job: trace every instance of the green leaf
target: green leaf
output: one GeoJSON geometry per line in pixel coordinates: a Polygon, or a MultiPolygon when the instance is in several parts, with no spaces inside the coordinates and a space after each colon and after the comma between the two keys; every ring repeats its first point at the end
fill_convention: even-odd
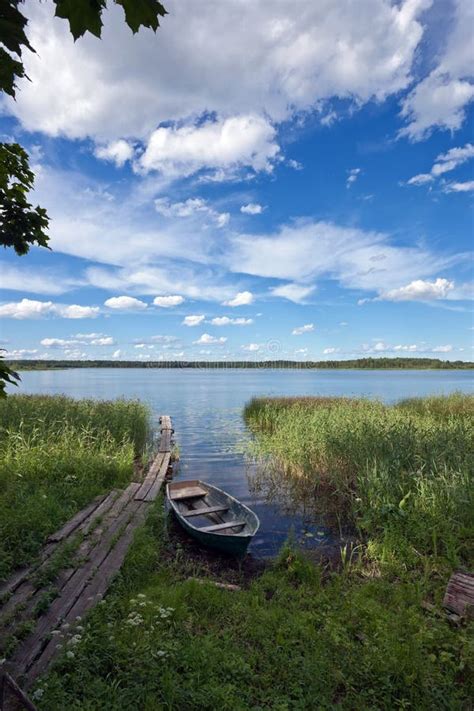
{"type": "Polygon", "coordinates": [[[135,34],[142,25],[156,31],[159,26],[159,17],[163,17],[168,13],[163,5],[157,0],[115,0],[115,2],[123,7],[125,15],[126,22],[135,34]]]}
{"type": "Polygon", "coordinates": [[[71,33],[75,40],[82,36],[88,31],[100,39],[103,22],[101,18],[103,9],[106,7],[106,0],[54,0],[56,7],[55,16],[68,20],[71,33]]]}
{"type": "Polygon", "coordinates": [[[49,223],[49,218],[44,208],[32,206],[28,200],[28,194],[34,186],[34,175],[29,166],[28,154],[19,144],[0,143],[0,245],[13,248],[18,255],[25,255],[29,250],[31,245],[36,245],[48,248],[49,238],[46,231],[49,223]]]}
{"type": "Polygon", "coordinates": [[[14,59],[10,54],[0,47],[0,90],[15,98],[15,91],[16,79],[26,77],[23,65],[20,61],[14,59]]]}
{"type": "Polygon", "coordinates": [[[5,363],[3,359],[3,355],[0,355],[0,398],[6,397],[6,385],[9,384],[17,385],[17,383],[20,379],[19,374],[14,371],[5,363]]]}

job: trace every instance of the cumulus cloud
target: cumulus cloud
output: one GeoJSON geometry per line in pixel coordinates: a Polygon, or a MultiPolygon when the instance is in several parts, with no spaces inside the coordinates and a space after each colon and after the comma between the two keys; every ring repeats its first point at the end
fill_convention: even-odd
{"type": "Polygon", "coordinates": [[[205,319],[205,315],[201,314],[199,315],[190,315],[186,316],[182,322],[182,325],[189,326],[187,327],[192,327],[200,325],[205,319]]]}
{"type": "Polygon", "coordinates": [[[339,352],[340,349],[335,347],[328,347],[323,350],[323,354],[326,355],[328,355],[333,354],[339,352]]]}
{"type": "Polygon", "coordinates": [[[223,306],[224,305],[232,307],[236,307],[244,305],[249,305],[253,303],[254,299],[253,294],[249,291],[245,291],[237,293],[235,297],[229,300],[223,302],[223,306]]]}
{"type": "Polygon", "coordinates": [[[139,299],[133,297],[122,295],[124,296],[112,297],[105,301],[104,304],[107,307],[114,310],[124,311],[135,310],[143,310],[147,308],[147,304],[139,299]]]}
{"type": "Polygon", "coordinates": [[[241,206],[240,208],[240,212],[245,214],[254,215],[260,214],[263,212],[264,208],[263,206],[257,203],[248,203],[246,204],[241,206]]]}
{"type": "Polygon", "coordinates": [[[222,345],[227,341],[227,337],[215,337],[209,334],[205,333],[200,336],[201,337],[197,340],[193,342],[197,345],[222,345]]]}
{"type": "Polygon", "coordinates": [[[155,297],[153,301],[154,305],[163,308],[169,308],[177,306],[181,304],[185,301],[184,297],[177,295],[164,295],[155,297]]]}
{"type": "Polygon", "coordinates": [[[256,352],[260,350],[262,346],[260,345],[262,344],[254,343],[248,343],[250,344],[243,345],[240,347],[244,350],[250,352],[256,352]]]}
{"type": "Polygon", "coordinates": [[[53,316],[70,319],[96,318],[101,310],[97,307],[62,304],[57,304],[50,301],[44,302],[24,298],[19,302],[11,302],[0,305],[0,317],[19,319],[37,319],[49,316],[53,316]]]}
{"type": "Polygon", "coordinates": [[[117,167],[122,167],[125,163],[133,158],[134,152],[133,145],[122,139],[112,141],[105,145],[96,147],[95,152],[96,157],[103,160],[114,162],[117,167]]]}
{"type": "MultiPolygon", "coordinates": [[[[282,0],[273,0],[270,13],[267,0],[256,0],[243,9],[240,0],[206,4],[195,13],[195,0],[169,0],[169,14],[162,23],[158,37],[145,30],[133,36],[123,21],[123,11],[112,2],[105,13],[101,43],[88,34],[75,44],[65,23],[53,18],[53,3],[32,3],[29,12],[28,36],[37,53],[24,55],[26,72],[32,82],[22,81],[16,102],[9,102],[8,107],[26,129],[73,138],[93,137],[102,144],[128,137],[146,138],[162,121],[181,121],[208,111],[230,115],[262,113],[274,121],[286,120],[294,111],[313,109],[332,97],[351,100],[357,107],[374,98],[379,101],[409,86],[412,79],[412,65],[423,35],[422,13],[430,4],[429,0],[405,0],[395,5],[383,0],[360,0],[356,3],[300,1],[296,14],[292,4],[282,0]]],[[[327,121],[332,112],[325,111],[321,114],[327,121]]]]}
{"type": "Polygon", "coordinates": [[[413,301],[411,300],[429,301],[439,299],[446,299],[448,295],[454,288],[454,283],[444,278],[438,278],[432,282],[425,280],[415,280],[404,286],[381,293],[378,300],[399,301],[413,301]]]}
{"type": "Polygon", "coordinates": [[[112,355],[113,360],[114,359],[117,359],[121,357],[122,353],[123,352],[119,349],[116,349],[112,355]]]}
{"type": "Polygon", "coordinates": [[[159,198],[155,200],[155,208],[158,213],[169,218],[188,218],[198,214],[204,215],[210,217],[218,227],[223,227],[228,224],[230,217],[230,213],[221,213],[210,207],[206,200],[199,198],[190,198],[185,201],[173,203],[167,198],[159,198]]]}
{"type": "Polygon", "coordinates": [[[103,347],[115,345],[115,342],[113,338],[109,336],[102,336],[99,334],[90,334],[90,336],[97,336],[95,337],[88,337],[87,334],[79,334],[75,337],[65,339],[61,338],[43,338],[40,342],[42,346],[49,348],[66,348],[75,347],[79,345],[87,345],[103,347]]]}
{"type": "Polygon", "coordinates": [[[225,316],[220,317],[215,317],[210,320],[209,323],[215,326],[226,326],[231,325],[244,326],[253,324],[253,319],[249,318],[232,318],[225,316]]]}
{"type": "Polygon", "coordinates": [[[403,102],[401,115],[408,120],[408,124],[399,134],[415,141],[423,139],[435,128],[453,131],[459,128],[464,121],[467,107],[474,97],[474,89],[472,65],[472,28],[474,24],[474,6],[471,0],[454,0],[453,28],[447,35],[447,41],[438,63],[428,76],[418,83],[403,102]]]}
{"type": "Polygon", "coordinates": [[[293,329],[292,334],[293,335],[302,335],[302,334],[314,331],[314,324],[310,323],[312,324],[306,324],[300,327],[293,329]]]}
{"type": "Polygon", "coordinates": [[[247,166],[255,171],[272,171],[273,163],[279,152],[279,147],[275,141],[276,130],[267,119],[254,115],[245,115],[223,119],[209,120],[199,125],[189,125],[178,127],[161,127],[155,130],[150,137],[145,151],[139,159],[139,168],[146,173],[153,170],[172,177],[186,177],[203,169],[234,171],[247,166]]]}

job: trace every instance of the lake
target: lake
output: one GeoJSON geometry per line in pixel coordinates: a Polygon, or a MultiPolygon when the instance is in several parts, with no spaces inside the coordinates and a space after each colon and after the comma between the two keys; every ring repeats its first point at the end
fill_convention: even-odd
{"type": "Polygon", "coordinates": [[[159,414],[168,414],[172,417],[176,440],[180,450],[179,477],[207,480],[226,490],[255,510],[261,521],[261,527],[250,548],[252,554],[264,557],[275,555],[291,530],[302,547],[319,550],[339,546],[340,541],[335,531],[327,527],[304,496],[289,494],[285,482],[265,486],[265,478],[245,457],[244,451],[248,436],[242,417],[242,410],[246,402],[254,396],[279,395],[363,396],[392,402],[402,398],[454,392],[474,393],[473,372],[468,370],[451,371],[313,370],[281,370],[247,369],[236,370],[174,369],[79,369],[22,372],[21,393],[64,394],[78,398],[89,397],[105,399],[123,398],[137,398],[149,403],[157,428],[159,414]]]}

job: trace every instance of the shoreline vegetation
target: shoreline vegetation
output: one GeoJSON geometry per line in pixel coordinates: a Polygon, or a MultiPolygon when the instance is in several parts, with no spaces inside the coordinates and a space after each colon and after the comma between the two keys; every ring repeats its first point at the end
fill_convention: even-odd
{"type": "Polygon", "coordinates": [[[14,370],[40,370],[82,368],[118,368],[199,369],[302,369],[366,369],[370,370],[379,369],[383,370],[424,369],[474,369],[474,362],[457,360],[453,361],[430,358],[358,358],[360,359],[315,361],[272,360],[260,361],[151,361],[83,360],[5,360],[6,364],[14,370]]]}
{"type": "Polygon", "coordinates": [[[134,468],[145,453],[149,435],[149,413],[145,405],[136,401],[112,401],[76,400],[62,396],[24,395],[10,395],[0,403],[0,581],[4,580],[16,567],[28,564],[37,553],[47,537],[97,496],[115,487],[124,487],[132,480],[134,468]]]}
{"type": "MultiPolygon", "coordinates": [[[[353,547],[342,548],[339,565],[314,564],[289,540],[276,559],[249,572],[248,561],[239,562],[200,552],[166,513],[160,496],[142,528],[138,530],[121,571],[103,601],[71,631],[62,656],[31,692],[39,711],[89,710],[136,711],[147,709],[244,711],[270,708],[280,711],[379,709],[401,709],[465,711],[473,695],[472,638],[468,620],[453,626],[440,604],[452,570],[472,567],[472,462],[474,396],[457,395],[409,400],[390,406],[373,401],[342,398],[295,398],[255,399],[248,404],[243,415],[254,436],[250,454],[283,469],[285,476],[313,478],[316,496],[328,496],[356,525],[359,539],[353,547]],[[235,592],[216,587],[215,582],[230,582],[241,587],[235,592]]],[[[45,411],[31,409],[10,418],[13,423],[28,421],[29,428],[44,428],[45,411]]],[[[48,460],[39,457],[34,475],[40,478],[58,459],[53,450],[48,460]]],[[[69,399],[52,397],[58,404],[52,421],[62,423],[61,408],[69,409],[69,399]]],[[[11,397],[18,411],[33,400],[11,397]]]]}

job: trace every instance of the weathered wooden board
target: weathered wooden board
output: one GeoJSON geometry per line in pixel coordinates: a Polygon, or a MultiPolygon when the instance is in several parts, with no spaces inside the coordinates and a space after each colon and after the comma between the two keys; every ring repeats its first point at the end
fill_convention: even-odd
{"type": "MultiPolygon", "coordinates": [[[[137,502],[132,505],[137,507],[134,516],[127,525],[123,533],[102,563],[92,578],[63,619],[63,623],[73,625],[77,623],[77,618],[81,618],[101,600],[113,579],[122,565],[136,529],[144,520],[147,509],[147,504],[137,502]]],[[[45,672],[51,662],[58,653],[57,644],[62,640],[61,636],[53,636],[48,642],[34,664],[30,667],[26,676],[26,687],[30,686],[36,678],[45,672]]]]}
{"type": "Polygon", "coordinates": [[[59,530],[49,536],[47,540],[51,542],[58,542],[63,540],[71,534],[83,521],[90,516],[107,497],[107,493],[97,497],[91,504],[80,511],[59,530]]]}
{"type": "Polygon", "coordinates": [[[161,435],[159,450],[161,452],[171,452],[171,438],[172,432],[169,428],[165,430],[162,430],[161,435]]]}
{"type": "Polygon", "coordinates": [[[245,521],[232,521],[219,524],[203,527],[199,527],[199,530],[205,532],[214,532],[228,529],[236,527],[241,527],[246,525],[245,521]]]}
{"type": "Polygon", "coordinates": [[[161,428],[162,430],[166,430],[167,429],[172,430],[172,425],[170,416],[164,415],[165,416],[161,416],[160,420],[161,424],[161,428]]]}
{"type": "Polygon", "coordinates": [[[166,453],[163,458],[163,460],[159,471],[156,477],[149,490],[144,498],[145,501],[149,502],[154,501],[158,494],[162,484],[165,478],[170,462],[170,453],[166,453]]]}
{"type": "Polygon", "coordinates": [[[446,591],[443,602],[443,606],[461,616],[474,616],[474,574],[458,572],[451,576],[446,591]]]}
{"type": "Polygon", "coordinates": [[[227,506],[215,506],[211,507],[203,507],[191,510],[181,514],[186,518],[197,516],[207,515],[215,513],[219,513],[224,512],[229,510],[227,506]]]}
{"type": "Polygon", "coordinates": [[[170,496],[172,500],[180,500],[189,498],[193,498],[205,496],[207,494],[206,490],[199,486],[190,486],[188,487],[184,487],[178,490],[171,491],[170,496]]]}
{"type": "Polygon", "coordinates": [[[165,457],[165,453],[158,453],[153,462],[149,470],[147,475],[144,480],[137,492],[135,496],[136,500],[144,500],[147,494],[154,482],[156,478],[159,474],[165,457]]]}
{"type": "MultiPolygon", "coordinates": [[[[46,589],[35,586],[33,573],[48,564],[48,557],[73,534],[82,533],[83,537],[74,553],[75,567],[64,568],[59,571],[54,581],[54,587],[58,594],[45,614],[37,620],[35,628],[30,635],[21,642],[8,663],[8,668],[15,676],[24,675],[27,686],[31,685],[37,676],[45,672],[50,662],[57,653],[58,636],[51,637],[51,632],[65,622],[71,624],[93,607],[107,590],[110,583],[122,564],[136,529],[143,521],[149,508],[149,504],[157,496],[170,464],[171,455],[169,451],[158,453],[143,483],[133,482],[122,492],[115,490],[98,498],[51,536],[36,564],[15,574],[8,590],[17,591],[8,602],[14,608],[13,598],[17,596],[24,604],[19,606],[19,618],[30,619],[37,602],[46,589]],[[139,492],[143,499],[138,498],[139,492]]],[[[161,444],[166,448],[171,441],[171,419],[163,415],[161,444]]],[[[9,620],[7,626],[18,622],[16,615],[9,620]]],[[[205,491],[199,490],[199,496],[205,495],[205,491]]]]}
{"type": "MultiPolygon", "coordinates": [[[[124,504],[122,512],[109,526],[91,552],[89,559],[83,566],[76,570],[61,591],[61,595],[53,601],[47,612],[39,621],[35,629],[13,655],[11,662],[17,676],[26,672],[41,652],[45,638],[69,610],[80,595],[90,578],[95,572],[107,555],[116,536],[134,513],[134,509],[124,504]]],[[[137,484],[132,487],[130,485],[127,490],[128,498],[126,504],[133,498],[137,484]]]]}

